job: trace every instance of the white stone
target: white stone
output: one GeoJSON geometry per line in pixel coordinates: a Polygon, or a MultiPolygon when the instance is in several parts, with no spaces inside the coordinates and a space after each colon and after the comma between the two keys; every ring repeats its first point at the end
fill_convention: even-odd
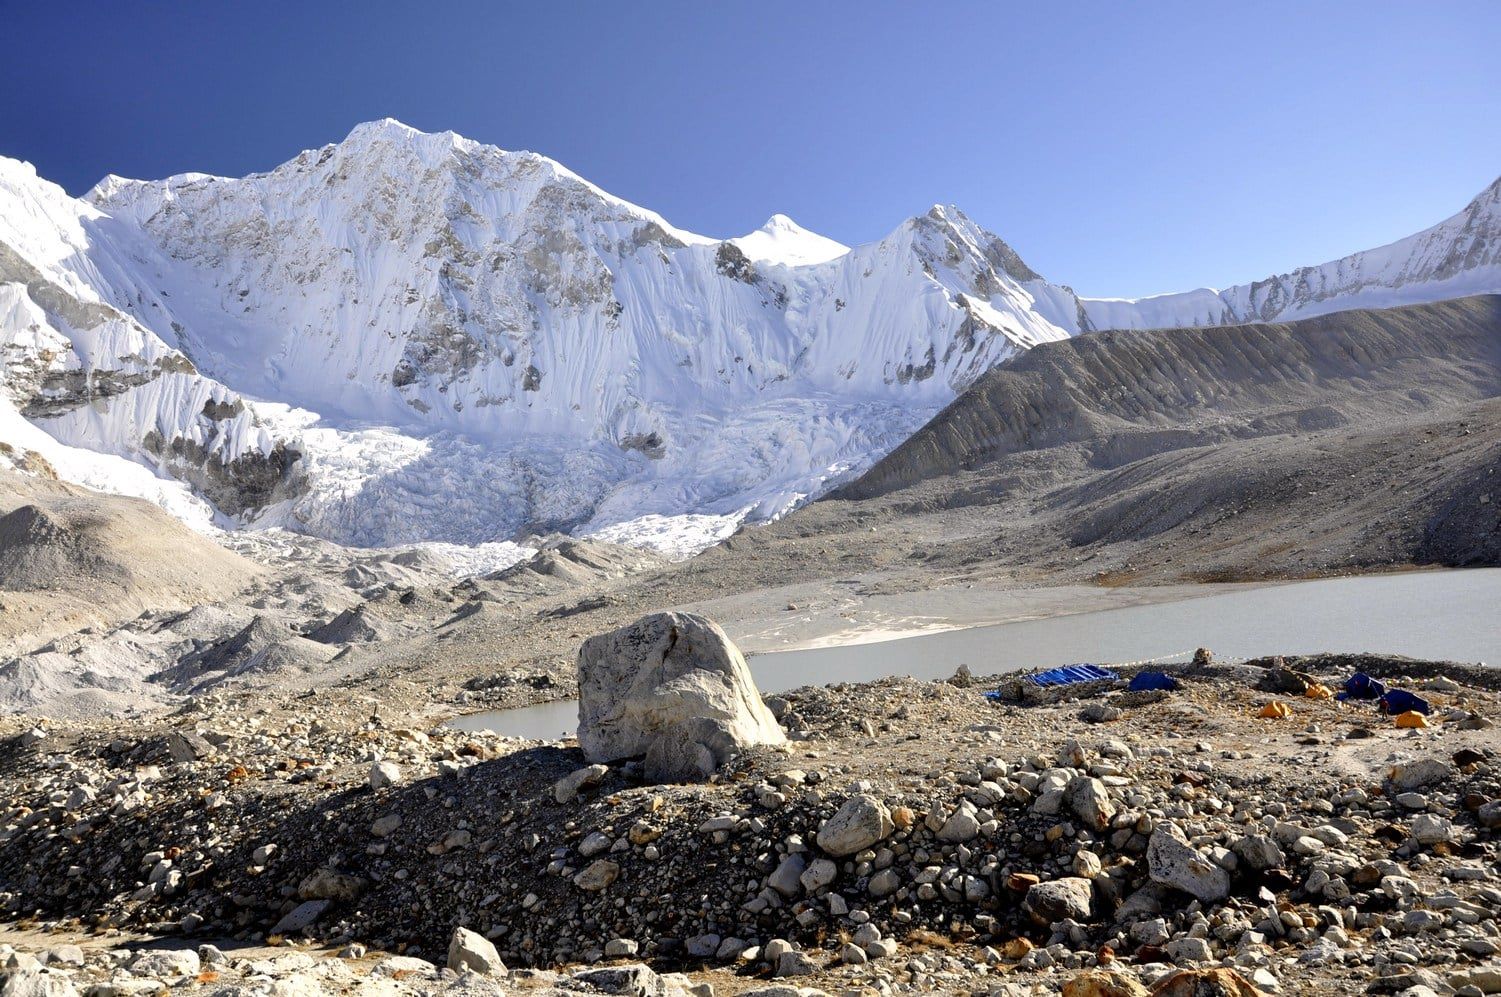
{"type": "Polygon", "coordinates": [[[829,854],[839,858],[868,848],[892,834],[895,828],[891,815],[884,803],[872,796],[862,793],[849,798],[819,831],[816,839],[819,847],[829,854]]]}
{"type": "Polygon", "coordinates": [[[1147,856],[1151,879],[1155,882],[1186,892],[1203,901],[1221,900],[1229,895],[1231,883],[1229,873],[1190,845],[1174,825],[1162,824],[1154,831],[1148,843],[1147,856]]]}
{"type": "Polygon", "coordinates": [[[592,892],[603,890],[616,880],[620,873],[620,867],[617,863],[604,859],[598,859],[576,875],[573,881],[580,889],[592,892]]]}
{"type": "Polygon", "coordinates": [[[457,972],[470,971],[485,975],[503,975],[507,970],[494,944],[480,934],[462,927],[456,927],[451,937],[447,960],[448,968],[457,972]]]}
{"type": "Polygon", "coordinates": [[[805,891],[810,895],[816,893],[819,889],[832,883],[837,875],[837,865],[829,859],[818,858],[809,863],[800,877],[800,881],[805,891]]]}
{"type": "Polygon", "coordinates": [[[131,971],[137,975],[159,977],[194,977],[200,972],[200,960],[196,951],[184,949],[143,950],[130,964],[131,971]]]}
{"type": "Polygon", "coordinates": [[[6,974],[3,992],[6,997],[77,997],[78,992],[65,974],[34,967],[27,967],[6,974]]]}
{"type": "Polygon", "coordinates": [[[1066,791],[1068,807],[1092,830],[1101,831],[1108,827],[1116,812],[1116,808],[1110,798],[1104,783],[1095,778],[1081,776],[1074,779],[1069,783],[1066,791]]]}
{"type": "Polygon", "coordinates": [[[554,792],[556,802],[561,804],[571,802],[581,790],[598,785],[609,770],[607,766],[602,764],[595,764],[575,770],[555,783],[554,792]]]}
{"type": "Polygon", "coordinates": [[[1397,791],[1406,791],[1420,789],[1448,778],[1452,775],[1452,767],[1442,759],[1428,757],[1395,766],[1390,773],[1391,784],[1397,791]]]}
{"type": "Polygon", "coordinates": [[[1452,822],[1445,818],[1430,814],[1424,814],[1413,818],[1411,825],[1412,836],[1419,844],[1430,845],[1452,840],[1454,836],[1454,828],[1452,822]]]}
{"type": "Polygon", "coordinates": [[[281,918],[272,929],[272,935],[281,935],[301,931],[316,921],[330,905],[330,901],[325,899],[305,901],[281,918]]]}
{"type": "Polygon", "coordinates": [[[714,622],[693,614],[663,613],[646,616],[627,626],[586,640],[579,650],[578,677],[580,690],[578,739],[585,756],[594,763],[646,755],[646,777],[652,781],[689,781],[706,777],[729,757],[747,746],[785,744],[785,734],[761,699],[743,655],[714,622]]]}
{"type": "Polygon", "coordinates": [[[374,762],[371,766],[369,773],[369,784],[371,789],[376,791],[399,784],[402,778],[401,768],[392,761],[383,760],[374,762]]]}
{"type": "Polygon", "coordinates": [[[966,802],[957,807],[938,831],[938,838],[942,841],[952,843],[963,843],[973,840],[979,833],[979,822],[974,808],[966,802]]]}

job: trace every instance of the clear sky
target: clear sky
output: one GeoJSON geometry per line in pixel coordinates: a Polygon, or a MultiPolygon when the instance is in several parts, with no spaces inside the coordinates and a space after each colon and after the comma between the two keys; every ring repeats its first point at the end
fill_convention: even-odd
{"type": "Polygon", "coordinates": [[[1241,282],[1389,241],[1450,216],[1501,173],[1501,2],[1264,2],[934,3],[838,2],[423,2],[85,3],[0,0],[0,154],[24,159],[77,194],[108,172],[145,178],[192,170],[235,175],[271,168],[301,150],[341,139],[358,121],[391,116],[428,131],[449,129],[504,148],[536,150],[682,227],[722,238],[744,233],[778,211],[847,244],[876,239],[934,202],[953,203],[1010,242],[1037,271],[1090,295],[1132,295],[1241,282]]]}

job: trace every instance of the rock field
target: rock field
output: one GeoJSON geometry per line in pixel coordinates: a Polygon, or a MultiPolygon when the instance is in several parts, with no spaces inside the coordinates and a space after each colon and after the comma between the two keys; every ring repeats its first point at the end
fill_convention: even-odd
{"type": "Polygon", "coordinates": [[[1041,690],[1011,677],[808,687],[767,700],[789,743],[746,748],[705,783],[651,785],[640,760],[588,765],[577,744],[398,726],[311,693],[291,712],[270,709],[250,696],[202,696],[164,717],[99,727],[10,725],[0,749],[0,901],[11,927],[0,960],[8,994],[619,993],[1225,994],[1501,993],[1501,766],[1498,762],[1501,675],[1478,668],[1377,657],[1326,656],[1222,665],[1205,656],[1174,670],[1177,692],[1131,692],[1124,680],[1041,690]],[[1317,698],[1361,670],[1432,702],[1425,728],[1402,728],[1370,704],[1317,698]],[[1290,706],[1288,718],[1258,718],[1271,701],[1290,706]]]}

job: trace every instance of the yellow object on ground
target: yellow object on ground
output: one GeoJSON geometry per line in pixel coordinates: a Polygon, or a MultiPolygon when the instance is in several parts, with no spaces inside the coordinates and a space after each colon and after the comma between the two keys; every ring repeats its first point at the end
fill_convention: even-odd
{"type": "Polygon", "coordinates": [[[1398,728],[1427,728],[1428,724],[1424,715],[1416,711],[1408,711],[1398,715],[1395,719],[1395,723],[1398,728]]]}
{"type": "Polygon", "coordinates": [[[1280,719],[1286,718],[1292,715],[1292,710],[1287,704],[1280,702],[1273,702],[1265,705],[1259,713],[1259,718],[1280,719]]]}
{"type": "Polygon", "coordinates": [[[1334,694],[1332,689],[1324,684],[1314,683],[1309,685],[1305,691],[1305,697],[1312,699],[1332,699],[1334,694]]]}

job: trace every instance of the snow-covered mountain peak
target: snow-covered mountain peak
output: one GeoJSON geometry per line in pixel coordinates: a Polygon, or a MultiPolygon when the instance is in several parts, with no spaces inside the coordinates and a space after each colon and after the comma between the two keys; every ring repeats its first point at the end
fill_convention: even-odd
{"type": "Polygon", "coordinates": [[[563,530],[687,551],[718,538],[744,519],[769,519],[866,467],[995,364],[1033,345],[1106,325],[1264,319],[1290,304],[1335,309],[1352,294],[1501,290],[1498,181],[1457,218],[1390,247],[1229,292],[1204,291],[1137,302],[1087,302],[1036,274],[1007,243],[951,205],[936,205],[872,243],[849,248],[775,214],[756,232],[727,241],[699,236],[594,185],[551,159],[382,120],[358,125],[341,141],[303,152],[270,171],[235,179],[188,173],[152,182],[110,176],[76,200],[23,164],[0,158],[0,389],[16,416],[61,444],[105,452],[189,485],[224,515],[246,524],[278,524],[354,544],[508,539],[522,530],[563,530]]]}
{"type": "MultiPolygon", "coordinates": [[[[304,152],[293,163],[310,157],[332,155],[340,165],[340,172],[351,178],[377,176],[403,183],[427,186],[439,185],[461,198],[473,193],[480,201],[500,193],[558,205],[584,214],[579,220],[635,221],[658,227],[683,243],[709,244],[715,241],[674,227],[658,214],[600,188],[550,157],[532,151],[512,151],[468,139],[452,131],[426,133],[390,118],[357,125],[345,140],[322,150],[304,152]]],[[[484,213],[484,207],[470,199],[467,206],[455,204],[460,213],[484,213]]]]}
{"type": "Polygon", "coordinates": [[[1466,212],[1494,211],[1501,207],[1501,175],[1494,180],[1466,206],[1466,212]]]}
{"type": "Polygon", "coordinates": [[[345,138],[344,143],[364,143],[382,141],[410,142],[416,140],[433,139],[444,142],[470,141],[450,130],[434,133],[426,133],[393,117],[385,117],[356,124],[345,138]]]}
{"type": "Polygon", "coordinates": [[[1499,177],[1452,217],[1406,238],[1317,266],[1308,266],[1223,290],[1207,288],[1135,299],[1085,299],[1081,306],[1089,328],[1152,328],[1293,320],[1354,308],[1383,308],[1501,290],[1501,181],[1499,177]]]}
{"type": "Polygon", "coordinates": [[[817,265],[838,258],[849,252],[849,247],[802,227],[785,214],[772,214],[765,224],[753,232],[729,241],[743,251],[751,261],[789,266],[817,265]]]}
{"type": "Polygon", "coordinates": [[[453,131],[424,132],[390,117],[359,124],[340,142],[324,147],[352,161],[364,160],[389,165],[395,160],[418,164],[425,169],[439,169],[452,164],[459,156],[491,154],[498,157],[526,157],[534,155],[526,152],[512,152],[470,140],[453,131]]]}
{"type": "MultiPolygon", "coordinates": [[[[271,171],[233,179],[186,174],[154,182],[107,178],[84,204],[58,195],[88,230],[67,246],[90,288],[153,334],[204,382],[209,413],[241,413],[233,439],[193,423],[191,454],[263,452],[249,494],[283,497],[275,511],[234,501],[233,512],[356,543],[505,539],[521,528],[616,530],[622,539],[642,536],[633,523],[693,521],[699,537],[750,516],[771,517],[867,464],[991,366],[1018,350],[1069,332],[1038,309],[1058,289],[1026,288],[1000,266],[996,238],[957,213],[905,224],[885,240],[852,250],[777,215],[747,238],[723,242],[682,230],[534,153],[506,151],[449,134],[430,135],[389,120],[359,126],[340,142],[304,152],[271,171]],[[293,413],[227,396],[224,388],[295,407],[293,413]],[[420,513],[440,491],[441,517],[420,513]],[[278,468],[295,481],[262,480],[278,468]]],[[[80,411],[48,426],[71,442],[96,433],[113,450],[176,475],[183,468],[158,460],[183,419],[162,411],[118,422],[106,411],[86,426],[80,411]]],[[[172,406],[170,398],[137,394],[143,404],[172,406]]],[[[98,352],[74,343],[84,368],[98,352]]]]}
{"type": "Polygon", "coordinates": [[[940,240],[945,244],[951,243],[985,259],[990,266],[1017,282],[1040,281],[1042,277],[1031,269],[1004,240],[977,224],[955,205],[934,204],[925,215],[916,216],[907,223],[912,226],[934,245],[940,240]]]}

